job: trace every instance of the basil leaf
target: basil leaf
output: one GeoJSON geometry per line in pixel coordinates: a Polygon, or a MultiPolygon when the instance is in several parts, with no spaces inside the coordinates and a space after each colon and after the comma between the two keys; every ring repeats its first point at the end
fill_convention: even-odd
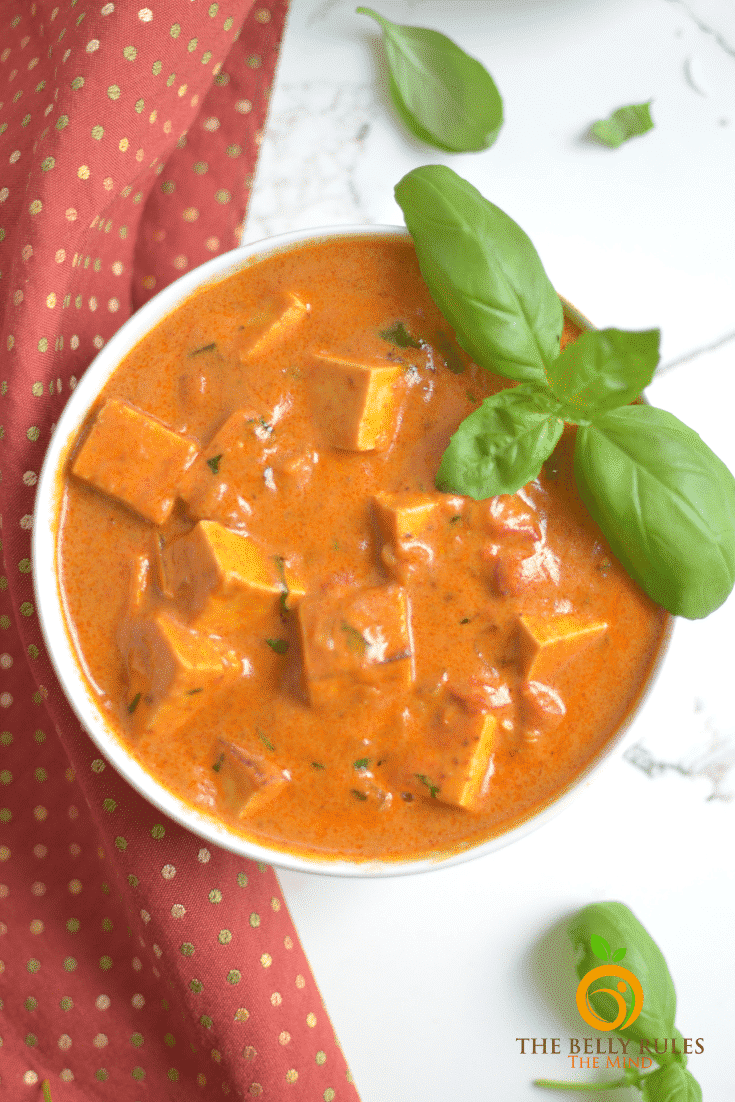
{"type": "Polygon", "coordinates": [[[735,584],[735,477],[694,431],[670,414],[653,406],[626,406],[606,414],[578,431],[574,459],[576,480],[584,502],[627,571],[654,600],[672,612],[692,619],[707,616],[725,600],[735,584]]]}
{"type": "Polygon", "coordinates": [[[679,1064],[670,1064],[665,1067],[660,1068],[641,1079],[640,1084],[642,1102],[702,1102],[702,1090],[695,1078],[679,1064]]]}
{"type": "Polygon", "coordinates": [[[633,137],[642,135],[654,127],[650,112],[651,99],[644,103],[623,106],[615,111],[608,119],[596,121],[591,127],[590,133],[602,143],[612,148],[616,148],[633,137]]]}
{"type": "Polygon", "coordinates": [[[543,462],[553,450],[563,431],[563,421],[558,415],[559,405],[551,395],[528,384],[503,390],[487,399],[460,424],[442,458],[436,480],[438,489],[481,499],[503,494],[511,494],[538,476],[543,462]]]}
{"type": "Polygon", "coordinates": [[[588,420],[635,400],[650,382],[659,359],[660,330],[632,332],[615,329],[585,331],[574,343],[569,344],[547,370],[547,379],[552,390],[563,405],[565,419],[576,422],[588,420]]]}
{"type": "Polygon", "coordinates": [[[394,193],[412,237],[423,277],[438,308],[453,327],[460,345],[483,367],[520,381],[534,381],[546,387],[545,371],[558,355],[563,322],[562,305],[529,238],[508,215],[484,198],[479,191],[444,165],[429,165],[409,172],[397,185],[394,193]]]}
{"type": "MultiPolygon", "coordinates": [[[[671,1038],[673,1034],[676,1005],[675,989],[664,958],[654,940],[626,906],[618,902],[602,902],[585,907],[570,922],[568,932],[577,956],[577,972],[580,979],[591,969],[599,966],[599,961],[592,948],[592,936],[603,937],[612,947],[626,949],[626,968],[636,976],[643,988],[644,998],[641,1013],[629,1027],[617,1031],[623,1038],[637,1041],[658,1038],[671,1038]]],[[[590,1001],[598,1014],[612,1021],[617,1008],[610,996],[595,992],[592,984],[590,1001]]],[[[677,1058],[668,1051],[655,1058],[659,1064],[669,1063],[677,1058]]],[[[604,978],[599,982],[604,986],[611,986],[604,978]]],[[[629,992],[626,1001],[630,1007],[629,992]]]]}
{"type": "Polygon", "coordinates": [[[390,77],[390,89],[395,107],[410,131],[421,140],[447,152],[472,152],[487,149],[495,142],[503,122],[503,102],[493,79],[481,63],[468,55],[445,35],[429,29],[392,23],[368,7],[357,7],[357,12],[375,19],[381,27],[390,77]]]}

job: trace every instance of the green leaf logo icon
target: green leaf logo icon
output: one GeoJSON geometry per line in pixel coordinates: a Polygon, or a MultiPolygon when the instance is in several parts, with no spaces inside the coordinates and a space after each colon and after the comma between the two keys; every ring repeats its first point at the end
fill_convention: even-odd
{"type": "Polygon", "coordinates": [[[590,940],[591,948],[594,953],[601,961],[606,962],[611,959],[611,953],[609,944],[605,938],[600,935],[592,934],[590,940]]]}
{"type": "Polygon", "coordinates": [[[612,961],[619,962],[623,960],[627,952],[626,948],[623,947],[616,950],[612,955],[612,961]]]}

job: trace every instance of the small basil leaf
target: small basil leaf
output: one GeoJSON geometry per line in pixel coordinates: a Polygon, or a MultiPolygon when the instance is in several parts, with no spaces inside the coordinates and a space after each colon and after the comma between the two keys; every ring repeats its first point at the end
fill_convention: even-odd
{"type": "Polygon", "coordinates": [[[650,382],[659,359],[660,330],[632,332],[615,329],[587,331],[563,350],[547,371],[548,382],[555,395],[563,404],[566,419],[577,422],[587,420],[635,400],[650,382]]]}
{"type": "Polygon", "coordinates": [[[673,613],[694,619],[706,616],[726,600],[735,583],[735,479],[726,466],[693,431],[668,412],[642,404],[613,410],[578,431],[574,459],[576,480],[584,502],[627,571],[653,599],[673,613]]]}
{"type": "Polygon", "coordinates": [[[395,195],[413,239],[423,277],[436,304],[455,331],[459,343],[479,365],[513,379],[547,385],[545,371],[557,357],[564,318],[561,303],[529,238],[508,215],[484,198],[479,191],[444,165],[429,165],[409,172],[396,186],[395,195]]]}
{"type": "MultiPolygon", "coordinates": [[[[675,989],[664,958],[658,947],[645,929],[625,905],[618,902],[602,902],[585,907],[569,922],[568,931],[577,956],[577,972],[580,979],[600,964],[592,948],[592,936],[604,937],[610,943],[627,949],[625,967],[635,975],[642,986],[644,997],[641,1013],[629,1027],[618,1031],[622,1037],[637,1042],[654,1038],[669,1038],[673,1036],[676,1007],[675,989]]],[[[590,1001],[598,1014],[612,1021],[616,1009],[611,998],[602,993],[594,994],[594,983],[590,995],[590,1001]]],[[[676,1058],[668,1051],[655,1057],[658,1063],[669,1063],[676,1058]]],[[[625,996],[629,1009],[632,1005],[630,992],[626,991],[625,996]]],[[[603,986],[611,986],[603,979],[599,982],[603,986]]]]}
{"type": "Polygon", "coordinates": [[[447,152],[473,152],[489,148],[497,138],[503,121],[503,103],[493,79],[481,63],[468,55],[445,35],[429,29],[392,23],[368,7],[358,7],[357,11],[376,20],[381,27],[390,75],[390,88],[395,107],[410,131],[421,140],[447,152]]]}
{"type": "Polygon", "coordinates": [[[487,399],[460,424],[442,458],[436,480],[438,489],[466,495],[478,500],[502,494],[511,494],[538,476],[543,462],[553,450],[563,431],[563,422],[558,415],[558,405],[551,395],[528,384],[503,390],[487,399]]]}
{"type": "Polygon", "coordinates": [[[670,1064],[665,1067],[660,1068],[641,1079],[640,1084],[642,1102],[702,1102],[702,1090],[695,1078],[679,1064],[670,1064]]]}
{"type": "Polygon", "coordinates": [[[654,127],[650,112],[651,100],[643,103],[623,106],[615,111],[608,119],[596,121],[591,127],[590,133],[602,143],[612,148],[616,148],[631,138],[645,133],[654,127]]]}

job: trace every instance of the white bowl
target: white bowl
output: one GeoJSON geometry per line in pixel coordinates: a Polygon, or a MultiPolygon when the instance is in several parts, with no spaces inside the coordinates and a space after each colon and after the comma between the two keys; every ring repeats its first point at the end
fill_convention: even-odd
{"type": "MultiPolygon", "coordinates": [[[[82,672],[65,616],[57,561],[57,534],[63,472],[68,453],[97,396],[124,357],[154,327],[203,285],[220,281],[252,262],[296,244],[333,236],[408,236],[407,231],[399,227],[358,225],[291,232],[235,249],[210,261],[177,280],[153,298],[123,325],[91,363],[69,400],[53,433],[38,483],[34,517],[32,555],[36,604],[47,649],[59,680],[77,716],[102,754],[141,795],[163,812],[205,840],[252,859],[295,870],[359,877],[390,876],[427,871],[491,853],[527,835],[558,813],[620,747],[621,740],[647,699],[670,638],[670,627],[665,634],[653,669],[634,710],[589,766],[550,801],[507,832],[470,847],[425,857],[392,861],[354,861],[317,856],[307,857],[268,847],[246,839],[225,824],[208,817],[172,793],[139,764],[107,721],[82,672]]],[[[566,303],[565,312],[582,327],[589,328],[591,323],[566,303]]]]}

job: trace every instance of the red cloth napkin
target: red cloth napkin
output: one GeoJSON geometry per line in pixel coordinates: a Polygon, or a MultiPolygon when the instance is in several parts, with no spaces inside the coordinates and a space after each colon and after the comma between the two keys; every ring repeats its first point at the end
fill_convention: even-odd
{"type": "Polygon", "coordinates": [[[4,570],[0,583],[0,1035],[0,1093],[11,1101],[41,1098],[41,1082],[48,1077],[54,1102],[239,1097],[340,1101],[357,1097],[272,871],[205,844],[150,807],[107,765],[72,714],[46,658],[35,608],[29,560],[34,488],[54,422],[85,366],[132,310],[182,272],[237,244],[286,11],[286,0],[114,0],[0,0],[0,260],[2,299],[0,397],[4,570]]]}

